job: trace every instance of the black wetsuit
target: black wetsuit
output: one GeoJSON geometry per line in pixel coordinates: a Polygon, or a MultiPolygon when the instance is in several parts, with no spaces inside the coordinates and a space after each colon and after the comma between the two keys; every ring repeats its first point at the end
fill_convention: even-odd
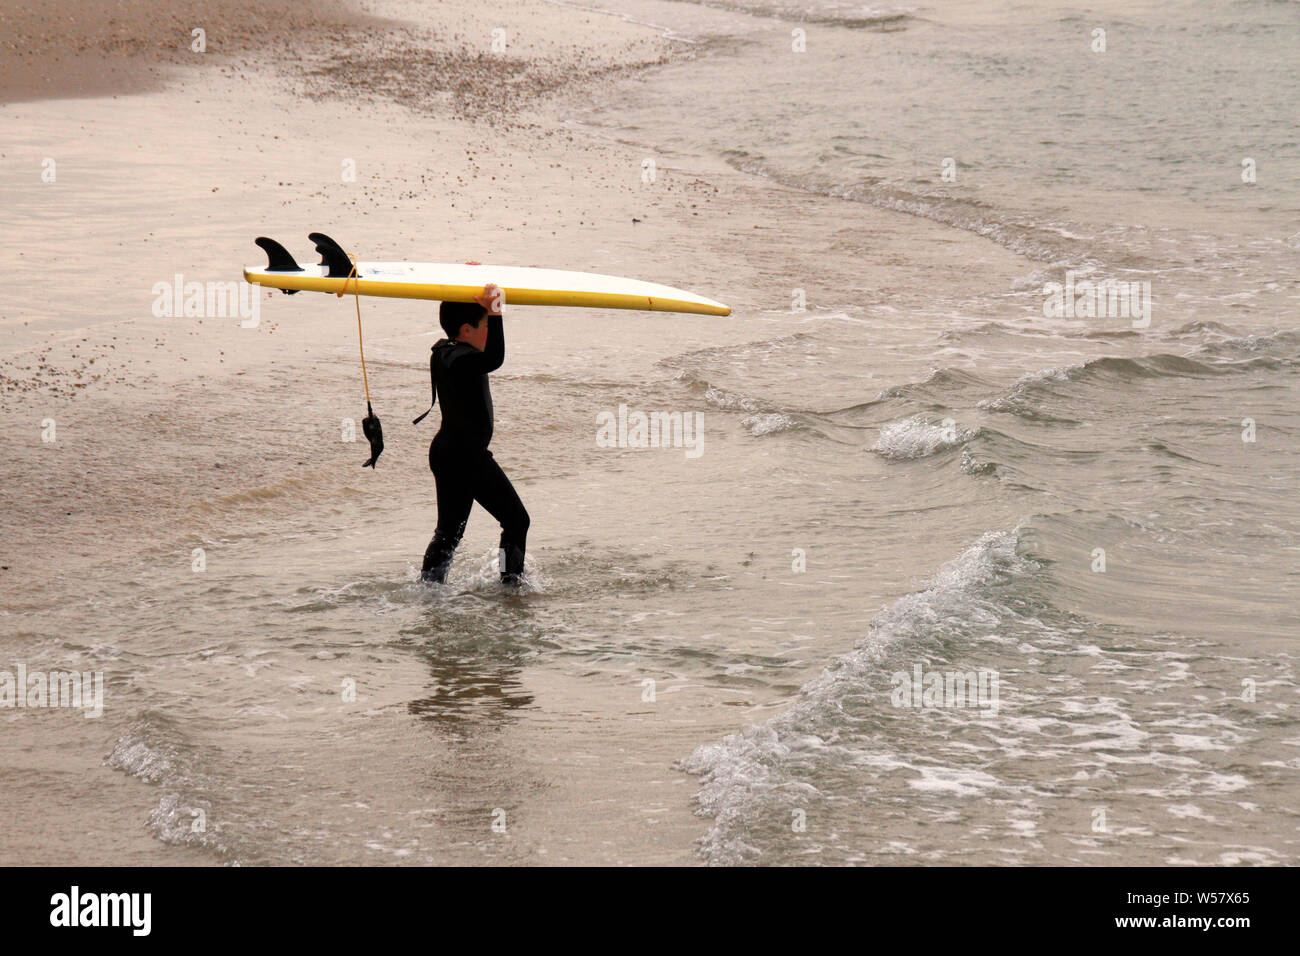
{"type": "Polygon", "coordinates": [[[438,514],[436,532],[424,556],[422,576],[425,581],[444,581],[455,551],[463,535],[473,502],[478,501],[501,525],[500,547],[502,551],[501,580],[516,584],[523,570],[529,516],[508,478],[488,450],[493,431],[493,410],[488,375],[504,363],[504,333],[500,315],[487,316],[488,334],[483,352],[466,343],[443,339],[432,347],[431,368],[434,402],[441,405],[442,422],[430,446],[429,461],[435,480],[438,514]]]}

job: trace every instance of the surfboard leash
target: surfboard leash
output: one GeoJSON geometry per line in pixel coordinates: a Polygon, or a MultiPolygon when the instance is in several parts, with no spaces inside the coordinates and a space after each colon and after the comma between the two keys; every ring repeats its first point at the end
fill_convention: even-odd
{"type": "Polygon", "coordinates": [[[342,298],[346,294],[348,281],[352,280],[357,321],[359,349],[367,404],[367,416],[362,422],[363,433],[371,445],[371,457],[362,465],[373,469],[384,447],[381,424],[372,407],[368,385],[368,375],[364,354],[364,346],[359,301],[359,281],[356,260],[351,254],[347,254],[351,264],[351,269],[336,297],[342,298]]]}
{"type": "Polygon", "coordinates": [[[352,264],[350,273],[344,280],[343,287],[335,295],[341,299],[346,293],[348,280],[352,280],[356,310],[360,356],[363,372],[363,380],[368,408],[370,408],[370,396],[368,386],[368,377],[364,355],[364,347],[359,302],[359,282],[355,257],[348,253],[349,260],[352,264]]]}

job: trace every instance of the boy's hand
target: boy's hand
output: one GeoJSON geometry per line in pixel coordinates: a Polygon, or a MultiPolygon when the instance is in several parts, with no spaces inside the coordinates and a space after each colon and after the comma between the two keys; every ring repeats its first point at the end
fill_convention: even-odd
{"type": "Polygon", "coordinates": [[[504,293],[495,283],[488,283],[484,287],[482,292],[475,297],[475,301],[483,307],[489,315],[500,315],[504,301],[504,293]]]}

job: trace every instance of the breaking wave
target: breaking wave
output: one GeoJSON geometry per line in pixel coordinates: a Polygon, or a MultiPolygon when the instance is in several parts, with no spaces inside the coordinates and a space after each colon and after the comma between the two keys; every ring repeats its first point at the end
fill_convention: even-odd
{"type": "Polygon", "coordinates": [[[802,687],[792,707],[777,716],[714,744],[702,746],[680,763],[682,769],[702,778],[697,797],[700,814],[714,818],[714,827],[700,840],[700,850],[710,863],[731,864],[757,860],[762,852],[746,839],[756,819],[776,807],[801,806],[822,796],[813,781],[828,775],[828,764],[856,764],[870,759],[852,743],[855,734],[869,731],[873,721],[870,701],[882,694],[888,699],[891,652],[900,647],[911,656],[942,653],[947,646],[998,627],[1006,618],[1027,616],[1008,592],[1038,567],[1034,561],[1020,553],[1018,535],[1012,532],[987,532],[939,571],[923,590],[904,596],[880,612],[852,651],[832,660],[822,674],[802,687]]]}
{"type": "Polygon", "coordinates": [[[887,423],[881,426],[879,436],[871,449],[885,458],[893,460],[909,460],[931,456],[936,453],[962,444],[974,437],[978,430],[961,428],[950,418],[936,424],[918,415],[908,419],[887,423]]]}

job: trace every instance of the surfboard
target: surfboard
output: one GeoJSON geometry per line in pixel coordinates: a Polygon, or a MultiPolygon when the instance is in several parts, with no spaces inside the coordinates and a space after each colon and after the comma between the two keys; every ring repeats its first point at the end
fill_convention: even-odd
{"type": "Polygon", "coordinates": [[[352,276],[353,262],[333,240],[319,232],[310,235],[323,259],[319,265],[300,266],[279,243],[261,236],[255,241],[268,253],[268,266],[244,266],[244,281],[289,292],[307,291],[460,302],[472,302],[487,283],[496,283],[503,291],[507,305],[522,305],[643,310],[721,316],[731,314],[727,305],[682,289],[629,278],[592,273],[527,267],[478,264],[403,262],[357,262],[352,276]]]}

